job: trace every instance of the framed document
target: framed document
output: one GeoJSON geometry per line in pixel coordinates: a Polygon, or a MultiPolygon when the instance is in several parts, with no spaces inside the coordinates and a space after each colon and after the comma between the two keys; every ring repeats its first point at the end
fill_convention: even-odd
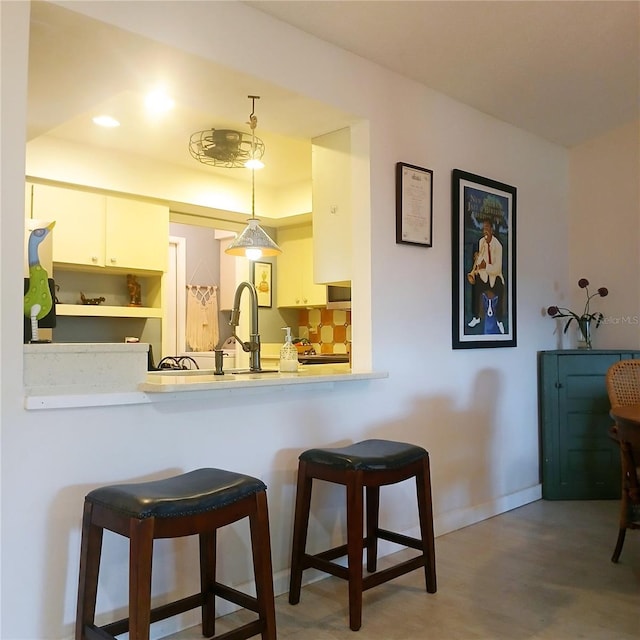
{"type": "Polygon", "coordinates": [[[432,222],[433,172],[427,169],[405,163],[397,162],[396,167],[396,244],[409,244],[427,247],[432,247],[432,222]]]}

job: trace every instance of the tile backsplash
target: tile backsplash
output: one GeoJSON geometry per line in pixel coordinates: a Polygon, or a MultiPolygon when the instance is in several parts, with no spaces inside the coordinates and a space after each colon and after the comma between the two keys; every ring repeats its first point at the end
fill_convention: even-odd
{"type": "Polygon", "coordinates": [[[300,311],[299,318],[298,336],[309,340],[318,354],[347,353],[347,346],[351,341],[351,310],[304,309],[300,311]]]}

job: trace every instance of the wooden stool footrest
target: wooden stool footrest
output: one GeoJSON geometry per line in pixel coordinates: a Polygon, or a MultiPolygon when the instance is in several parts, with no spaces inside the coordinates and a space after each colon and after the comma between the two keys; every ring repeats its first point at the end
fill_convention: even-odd
{"type": "Polygon", "coordinates": [[[211,637],[208,640],[245,640],[261,633],[264,629],[264,625],[261,621],[257,620],[241,626],[237,628],[222,634],[211,637]]]}
{"type": "Polygon", "coordinates": [[[347,568],[325,559],[317,555],[316,556],[305,554],[303,557],[303,568],[314,568],[343,579],[348,579],[348,572],[347,568]]]}
{"type": "MultiPolygon", "coordinates": [[[[150,622],[154,623],[191,610],[201,606],[204,602],[204,594],[198,593],[167,604],[158,606],[150,611],[150,622]]],[[[111,623],[98,628],[110,635],[106,637],[118,636],[129,631],[129,618],[125,618],[111,623]]]]}
{"type": "Polygon", "coordinates": [[[213,591],[215,595],[251,611],[258,612],[259,610],[257,600],[256,598],[226,585],[216,582],[215,581],[213,591]]]}
{"type": "Polygon", "coordinates": [[[421,540],[401,534],[382,529],[376,529],[376,537],[388,541],[407,547],[419,550],[423,550],[423,544],[421,540]]]}
{"type": "Polygon", "coordinates": [[[400,576],[415,570],[425,565],[425,560],[424,556],[419,556],[388,568],[368,575],[363,578],[363,591],[371,588],[400,576]]]}

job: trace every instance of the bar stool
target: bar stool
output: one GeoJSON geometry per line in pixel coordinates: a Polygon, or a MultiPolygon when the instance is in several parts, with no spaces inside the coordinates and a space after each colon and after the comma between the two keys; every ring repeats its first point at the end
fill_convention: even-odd
{"type": "Polygon", "coordinates": [[[427,593],[436,593],[435,553],[429,459],[428,452],[421,447],[399,442],[383,440],[367,440],[342,448],[318,448],[305,451],[299,457],[292,551],[289,602],[294,605],[300,601],[302,574],[305,569],[314,568],[348,581],[350,628],[356,632],[362,625],[362,593],[366,590],[424,566],[427,593]],[[313,479],[346,485],[347,544],[316,554],[306,554],[306,545],[313,479]],[[383,529],[378,526],[380,487],[400,482],[415,477],[421,538],[417,539],[383,529]],[[421,551],[418,556],[377,572],[377,548],[379,538],[421,551]],[[363,536],[363,486],[366,490],[366,537],[363,536]],[[369,575],[363,577],[363,549],[366,549],[366,564],[369,575]],[[331,561],[346,555],[347,568],[331,561]]]}
{"type": "Polygon", "coordinates": [[[130,640],[148,640],[151,623],[200,607],[202,611],[202,633],[209,638],[215,635],[215,596],[219,597],[257,613],[258,618],[216,638],[244,639],[260,634],[263,640],[276,640],[274,596],[267,505],[265,484],[256,478],[219,469],[203,468],[163,480],[101,487],[87,494],[84,504],[75,640],[105,640],[129,631],[130,640]],[[173,538],[199,534],[200,576],[200,592],[168,604],[151,609],[151,576],[153,539],[173,538]],[[129,538],[129,617],[100,627],[94,625],[102,540],[104,528],[129,538]],[[256,592],[255,598],[215,581],[217,529],[237,521],[245,517],[249,519],[256,592]]]}

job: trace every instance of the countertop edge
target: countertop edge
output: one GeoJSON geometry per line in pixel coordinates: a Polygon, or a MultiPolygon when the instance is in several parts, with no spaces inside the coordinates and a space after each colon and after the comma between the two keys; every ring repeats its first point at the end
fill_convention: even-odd
{"type": "Polygon", "coordinates": [[[90,393],[38,395],[25,395],[24,406],[26,410],[43,410],[149,404],[159,401],[186,399],[194,392],[206,393],[211,392],[235,392],[239,394],[250,392],[254,389],[269,387],[289,387],[301,385],[334,383],[371,380],[389,378],[388,372],[380,371],[369,371],[365,372],[331,373],[316,375],[280,374],[257,374],[266,376],[258,379],[247,376],[239,376],[232,380],[224,380],[192,382],[185,382],[186,378],[181,378],[177,384],[167,380],[162,383],[144,382],[138,385],[138,391],[103,393],[90,393]]]}

